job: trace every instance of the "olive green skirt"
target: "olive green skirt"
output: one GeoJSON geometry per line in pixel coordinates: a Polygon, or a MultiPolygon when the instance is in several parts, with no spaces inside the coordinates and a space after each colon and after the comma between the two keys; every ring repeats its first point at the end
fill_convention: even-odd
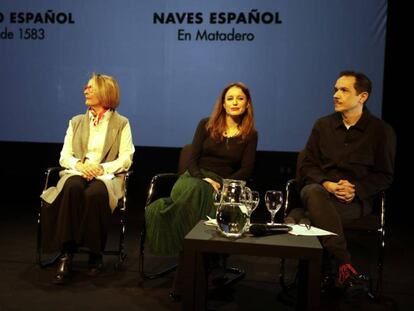
{"type": "MultiPolygon", "coordinates": [[[[200,220],[207,219],[207,215],[214,218],[216,213],[212,198],[214,189],[209,183],[199,178],[192,177],[188,171],[180,176],[174,185],[171,192],[170,197],[157,199],[145,208],[146,234],[146,243],[154,253],[166,255],[175,255],[182,249],[184,237],[200,220]]],[[[217,175],[209,171],[202,170],[203,174],[208,177],[221,183],[222,179],[217,175]]]]}

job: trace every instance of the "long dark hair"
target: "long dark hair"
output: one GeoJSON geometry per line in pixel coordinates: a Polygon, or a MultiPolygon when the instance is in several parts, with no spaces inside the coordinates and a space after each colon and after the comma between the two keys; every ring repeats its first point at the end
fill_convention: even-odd
{"type": "Polygon", "coordinates": [[[239,126],[241,139],[244,141],[255,131],[254,118],[253,106],[252,101],[248,87],[244,83],[240,82],[234,82],[236,83],[231,83],[224,88],[221,93],[215,104],[213,111],[206,125],[206,127],[209,132],[211,137],[216,140],[220,140],[224,139],[223,134],[226,130],[226,112],[223,106],[225,100],[225,96],[228,90],[233,87],[237,87],[241,89],[244,94],[245,94],[247,102],[246,110],[242,116],[242,120],[239,126]]]}

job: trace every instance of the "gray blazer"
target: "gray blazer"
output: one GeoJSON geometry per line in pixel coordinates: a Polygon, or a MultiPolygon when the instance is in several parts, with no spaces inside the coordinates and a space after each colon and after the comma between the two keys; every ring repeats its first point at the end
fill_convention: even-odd
{"type": "MultiPolygon", "coordinates": [[[[124,117],[114,111],[109,121],[102,157],[100,163],[103,163],[113,161],[117,158],[119,151],[120,141],[122,130],[128,122],[127,118],[124,117]]],[[[89,114],[87,111],[85,114],[76,116],[71,119],[71,123],[73,130],[73,138],[72,145],[75,157],[80,159],[84,158],[87,152],[87,147],[89,136],[89,114]]],[[[107,188],[109,200],[109,205],[112,211],[114,211],[117,205],[119,199],[123,197],[124,191],[124,180],[122,172],[119,172],[113,179],[107,180],[102,180],[107,188]]],[[[57,185],[50,187],[43,192],[40,197],[46,202],[52,204],[59,194],[68,178],[75,175],[62,171],[57,185]]]]}

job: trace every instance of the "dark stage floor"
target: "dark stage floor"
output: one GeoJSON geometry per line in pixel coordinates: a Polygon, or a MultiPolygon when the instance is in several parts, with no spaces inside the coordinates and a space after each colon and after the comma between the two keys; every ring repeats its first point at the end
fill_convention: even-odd
{"type": "MultiPolygon", "coordinates": [[[[114,268],[115,257],[105,257],[105,271],[94,279],[86,275],[85,255],[75,256],[74,273],[71,284],[64,286],[53,285],[51,281],[55,271],[54,267],[41,269],[35,262],[36,220],[36,210],[31,211],[26,207],[14,207],[8,204],[2,204],[2,214],[0,222],[0,310],[136,310],[181,310],[180,303],[170,301],[168,294],[173,278],[173,273],[166,277],[150,281],[142,281],[138,274],[138,256],[140,212],[129,213],[126,246],[128,257],[122,269],[118,272],[114,268]]],[[[414,253],[409,230],[396,225],[391,225],[388,231],[384,276],[384,298],[379,302],[372,302],[364,296],[351,298],[341,297],[322,297],[321,310],[414,310],[414,253]]],[[[276,259],[242,256],[231,256],[229,262],[245,269],[247,273],[245,279],[235,285],[232,292],[226,293],[225,297],[211,296],[208,302],[208,310],[293,310],[294,307],[281,302],[278,296],[280,289],[277,279],[280,264],[276,259]]],[[[375,252],[367,251],[372,240],[356,238],[354,259],[363,269],[370,270],[374,265],[375,252]]]]}

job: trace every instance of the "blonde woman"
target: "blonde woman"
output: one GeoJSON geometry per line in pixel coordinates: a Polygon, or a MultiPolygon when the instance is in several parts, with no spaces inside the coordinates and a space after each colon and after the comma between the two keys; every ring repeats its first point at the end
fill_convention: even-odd
{"type": "Polygon", "coordinates": [[[87,107],[86,113],[72,118],[69,123],[60,157],[60,165],[66,169],[62,175],[56,187],[52,187],[46,190],[41,196],[50,206],[42,211],[42,229],[43,249],[47,251],[61,251],[62,254],[54,280],[55,284],[65,284],[69,279],[73,254],[79,246],[85,247],[90,250],[89,263],[90,274],[95,275],[102,266],[102,253],[105,247],[107,231],[110,219],[111,213],[116,207],[118,199],[122,196],[123,178],[117,174],[127,171],[132,163],[133,155],[135,151],[128,119],[115,111],[119,104],[120,98],[119,88],[115,79],[109,76],[94,73],[84,88],[85,103],[87,107]]]}

